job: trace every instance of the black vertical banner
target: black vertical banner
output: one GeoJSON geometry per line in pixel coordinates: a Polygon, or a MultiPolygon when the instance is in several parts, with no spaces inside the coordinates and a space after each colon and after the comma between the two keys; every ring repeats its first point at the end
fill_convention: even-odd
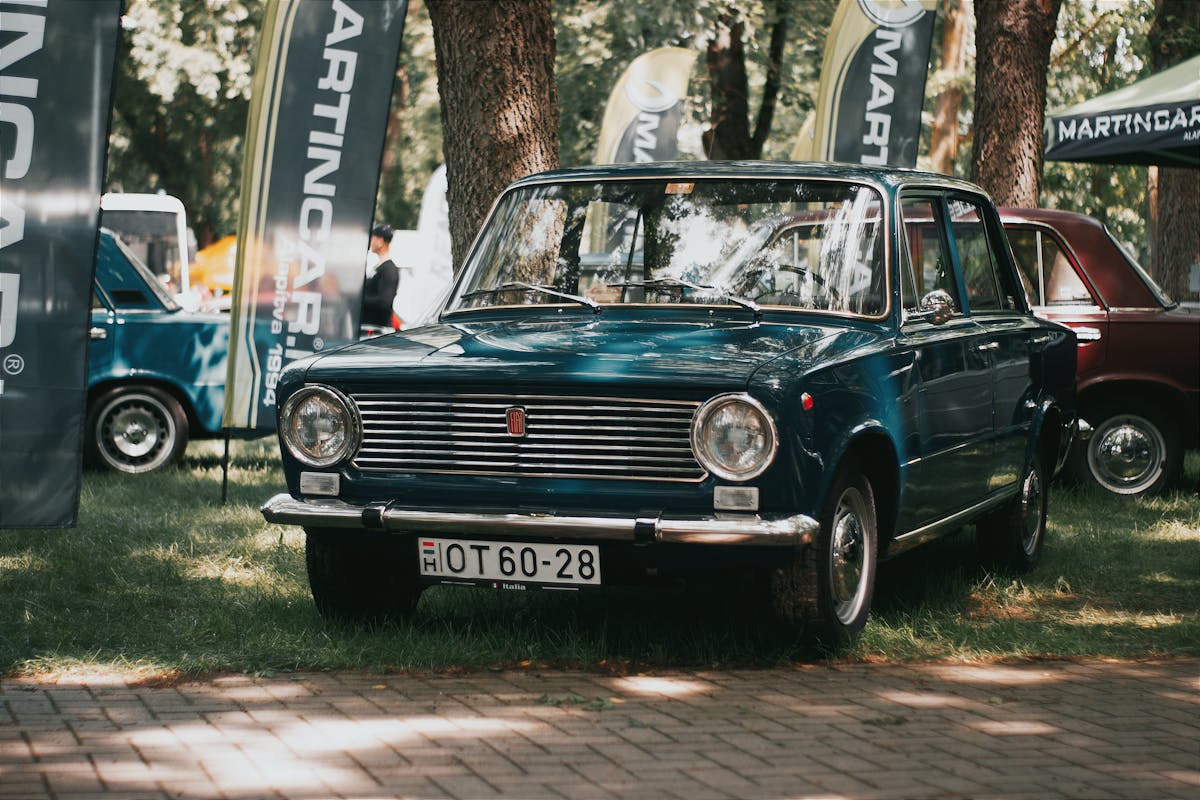
{"type": "Polygon", "coordinates": [[[807,157],[824,160],[877,165],[915,166],[918,152],[922,107],[936,12],[936,0],[841,0],[828,34],[817,103],[813,145],[807,157]]]}
{"type": "Polygon", "coordinates": [[[366,257],[392,89],[407,6],[406,0],[270,0],[266,8],[245,143],[231,340],[224,423],[227,428],[273,429],[275,425],[275,388],[281,369],[292,361],[357,338],[366,257]]]}
{"type": "Polygon", "coordinates": [[[88,320],[120,8],[119,0],[0,0],[0,528],[68,527],[74,525],[78,508],[86,385],[88,320]]]}

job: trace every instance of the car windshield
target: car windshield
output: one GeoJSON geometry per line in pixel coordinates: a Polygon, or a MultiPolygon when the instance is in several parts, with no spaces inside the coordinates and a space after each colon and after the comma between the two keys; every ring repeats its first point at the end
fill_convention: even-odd
{"type": "Polygon", "coordinates": [[[113,241],[124,256],[140,279],[164,308],[169,311],[177,311],[180,307],[158,276],[150,270],[119,236],[113,235],[113,241]]]}
{"type": "Polygon", "coordinates": [[[1106,227],[1105,234],[1113,243],[1129,265],[1151,292],[1159,303],[1165,307],[1171,307],[1175,305],[1175,301],[1171,297],[1153,278],[1137,260],[1129,247],[1113,236],[1106,227]]]}
{"type": "Polygon", "coordinates": [[[854,183],[791,180],[691,179],[615,180],[532,185],[504,194],[466,268],[466,275],[448,307],[449,311],[516,305],[575,304],[597,310],[620,304],[726,305],[744,308],[784,307],[877,317],[887,310],[880,195],[872,188],[854,183]]]}

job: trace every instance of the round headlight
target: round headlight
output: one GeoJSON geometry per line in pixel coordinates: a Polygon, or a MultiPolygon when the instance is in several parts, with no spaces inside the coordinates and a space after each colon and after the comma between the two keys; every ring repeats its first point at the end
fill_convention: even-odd
{"type": "Polygon", "coordinates": [[[691,433],[691,442],[695,456],[703,467],[720,478],[735,481],[745,481],[760,475],[772,463],[777,447],[777,438],[775,425],[771,417],[759,402],[745,394],[729,394],[715,397],[703,404],[694,415],[691,433]]]}
{"type": "Polygon", "coordinates": [[[280,430],[282,439],[291,454],[303,464],[314,467],[328,467],[350,457],[358,446],[361,433],[361,425],[356,410],[350,400],[336,390],[322,386],[306,386],[291,396],[285,404],[280,416],[280,430]]]}

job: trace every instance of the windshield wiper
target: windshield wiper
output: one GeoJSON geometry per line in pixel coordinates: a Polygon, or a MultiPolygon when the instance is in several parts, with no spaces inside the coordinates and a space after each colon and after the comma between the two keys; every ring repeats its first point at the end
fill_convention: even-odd
{"type": "Polygon", "coordinates": [[[595,313],[600,313],[600,305],[596,301],[586,297],[563,292],[547,286],[516,281],[509,281],[490,288],[478,289],[466,293],[461,297],[465,299],[478,296],[489,295],[494,295],[509,291],[534,291],[576,302],[589,308],[595,313]]]}
{"type": "Polygon", "coordinates": [[[677,278],[659,278],[646,281],[629,281],[607,284],[612,288],[640,288],[657,289],[672,288],[689,289],[699,291],[712,291],[722,299],[753,311],[757,320],[762,314],[761,308],[755,301],[721,291],[710,285],[703,285],[677,278]]]}

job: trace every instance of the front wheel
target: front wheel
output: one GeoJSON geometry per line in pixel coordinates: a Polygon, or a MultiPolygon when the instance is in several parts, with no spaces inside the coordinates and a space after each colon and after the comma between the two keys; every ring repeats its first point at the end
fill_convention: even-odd
{"type": "Polygon", "coordinates": [[[871,484],[853,461],[840,468],[822,512],[817,542],[784,567],[773,572],[771,578],[771,598],[776,618],[787,626],[799,629],[806,639],[837,646],[852,642],[865,627],[874,587],[878,546],[875,502],[871,484]]]}
{"type": "Polygon", "coordinates": [[[1175,423],[1156,409],[1139,404],[1108,404],[1099,407],[1090,415],[1094,428],[1092,436],[1073,453],[1075,474],[1086,483],[1093,483],[1111,493],[1132,496],[1148,496],[1160,493],[1174,484],[1182,469],[1183,450],[1175,423]]]}
{"type": "Polygon", "coordinates": [[[976,525],[977,544],[984,560],[1001,568],[1022,572],[1033,569],[1039,562],[1045,538],[1048,502],[1048,490],[1047,477],[1040,457],[1035,455],[1026,467],[1015,497],[976,525]]]}
{"type": "Polygon", "coordinates": [[[415,550],[410,538],[368,531],[306,528],[306,563],[311,593],[319,613],[327,620],[356,623],[377,623],[406,616],[414,609],[422,590],[417,577],[415,550]]]}
{"type": "Polygon", "coordinates": [[[155,387],[134,385],[114,388],[102,395],[90,406],[88,418],[88,450],[89,461],[114,470],[127,473],[143,473],[161,468],[177,460],[186,448],[189,433],[186,414],[178,401],[171,395],[155,387]]]}

